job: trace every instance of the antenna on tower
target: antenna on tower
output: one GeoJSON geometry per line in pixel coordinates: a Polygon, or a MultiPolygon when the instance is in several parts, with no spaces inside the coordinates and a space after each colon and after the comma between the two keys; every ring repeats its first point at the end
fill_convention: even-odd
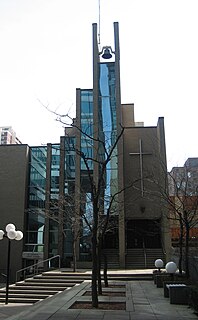
{"type": "Polygon", "coordinates": [[[98,44],[100,44],[100,0],[98,0],[98,16],[99,14],[98,21],[98,44]]]}

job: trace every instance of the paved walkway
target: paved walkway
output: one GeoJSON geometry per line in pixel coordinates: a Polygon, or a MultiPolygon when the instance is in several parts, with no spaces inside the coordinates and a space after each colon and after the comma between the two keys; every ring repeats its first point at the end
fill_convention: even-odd
{"type": "MultiPolygon", "coordinates": [[[[119,282],[119,284],[126,284],[126,297],[116,297],[102,296],[101,301],[105,301],[126,302],[126,310],[106,310],[84,309],[82,310],[69,308],[76,301],[91,301],[91,296],[81,296],[88,290],[90,290],[90,282],[88,281],[82,283],[69,290],[66,290],[56,295],[46,299],[33,305],[26,305],[10,304],[6,305],[0,304],[0,320],[6,319],[9,320],[55,320],[81,320],[85,319],[90,320],[158,320],[180,320],[184,319],[189,320],[198,319],[198,318],[188,306],[184,305],[176,305],[170,304],[169,299],[164,297],[162,288],[156,288],[154,281],[133,281],[119,282]]],[[[116,289],[113,288],[108,288],[112,291],[116,289]]],[[[111,281],[111,283],[115,283],[115,281],[111,281]]]]}

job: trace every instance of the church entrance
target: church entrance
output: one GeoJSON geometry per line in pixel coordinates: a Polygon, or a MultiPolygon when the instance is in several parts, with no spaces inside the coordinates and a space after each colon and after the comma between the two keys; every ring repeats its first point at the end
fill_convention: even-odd
{"type": "Polygon", "coordinates": [[[161,248],[160,221],[158,220],[128,220],[126,223],[126,243],[127,249],[138,248],[161,248]]]}

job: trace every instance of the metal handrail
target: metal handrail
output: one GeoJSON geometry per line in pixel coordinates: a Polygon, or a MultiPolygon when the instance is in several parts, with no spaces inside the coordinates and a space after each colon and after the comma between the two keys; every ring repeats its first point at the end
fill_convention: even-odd
{"type": "Polygon", "coordinates": [[[27,267],[21,269],[16,272],[16,283],[18,280],[18,274],[22,272],[23,270],[24,275],[24,279],[26,278],[25,275],[25,271],[29,269],[31,270],[33,267],[34,271],[33,275],[34,274],[35,275],[36,274],[35,270],[38,270],[38,268],[35,268],[37,266],[38,267],[39,264],[42,264],[49,261],[49,266],[50,268],[50,264],[51,260],[58,258],[58,262],[59,264],[58,269],[60,269],[60,255],[57,255],[52,257],[41,261],[27,267]]]}
{"type": "Polygon", "coordinates": [[[147,258],[146,254],[145,245],[144,238],[143,241],[143,247],[144,259],[145,269],[147,266],[147,258]]]}
{"type": "Polygon", "coordinates": [[[166,257],[166,253],[167,254],[165,249],[164,242],[161,238],[161,241],[162,251],[165,257],[166,257]]]}

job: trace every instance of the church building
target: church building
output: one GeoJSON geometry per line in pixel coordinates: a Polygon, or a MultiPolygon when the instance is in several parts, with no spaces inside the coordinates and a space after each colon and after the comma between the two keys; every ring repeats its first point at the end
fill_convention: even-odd
{"type": "MultiPolygon", "coordinates": [[[[11,261],[13,279],[17,270],[37,262],[59,255],[63,266],[69,266],[73,259],[74,251],[77,258],[77,266],[82,267],[90,267],[92,256],[91,233],[89,224],[93,224],[93,188],[102,176],[99,195],[100,215],[101,220],[108,214],[111,203],[110,218],[111,228],[105,233],[102,246],[103,253],[108,257],[109,268],[153,268],[155,259],[161,258],[165,261],[169,259],[170,241],[167,207],[163,201],[163,193],[167,191],[167,175],[164,121],[163,117],[159,117],[156,126],[145,127],[143,123],[135,122],[134,107],[133,103],[121,104],[120,66],[119,24],[114,22],[114,45],[99,49],[97,24],[92,24],[93,58],[93,88],[87,89],[76,89],[76,116],[71,125],[66,127],[63,135],[56,144],[49,143],[45,146],[11,145],[0,145],[0,181],[1,229],[5,228],[7,223],[14,223],[24,234],[23,242],[12,244],[17,249],[11,261]]],[[[0,249],[5,250],[7,241],[0,241],[0,249]]],[[[5,261],[1,260],[0,265],[2,272],[6,269],[5,261]]]]}
{"type": "MultiPolygon", "coordinates": [[[[167,188],[166,149],[165,142],[164,119],[160,117],[156,126],[144,127],[144,123],[135,123],[134,104],[121,104],[120,68],[119,25],[114,22],[114,48],[106,46],[99,50],[97,38],[97,24],[93,24],[93,89],[76,89],[76,116],[72,133],[76,138],[76,145],[79,151],[76,156],[75,177],[75,205],[81,204],[80,209],[87,218],[91,216],[90,209],[91,196],[89,174],[93,175],[93,180],[97,181],[100,170],[96,164],[108,157],[108,153],[113,150],[111,158],[106,167],[105,179],[101,199],[104,214],[113,195],[117,192],[118,196],[114,202],[112,216],[114,228],[106,233],[103,248],[109,258],[109,266],[127,268],[133,267],[153,267],[155,259],[164,258],[169,255],[170,241],[169,229],[167,217],[167,205],[163,204],[162,190],[167,188]]],[[[87,228],[82,222],[83,227],[79,250],[79,261],[91,260],[91,238],[86,234],[87,228]]],[[[71,128],[65,128],[66,137],[70,137],[71,128]]]]}

